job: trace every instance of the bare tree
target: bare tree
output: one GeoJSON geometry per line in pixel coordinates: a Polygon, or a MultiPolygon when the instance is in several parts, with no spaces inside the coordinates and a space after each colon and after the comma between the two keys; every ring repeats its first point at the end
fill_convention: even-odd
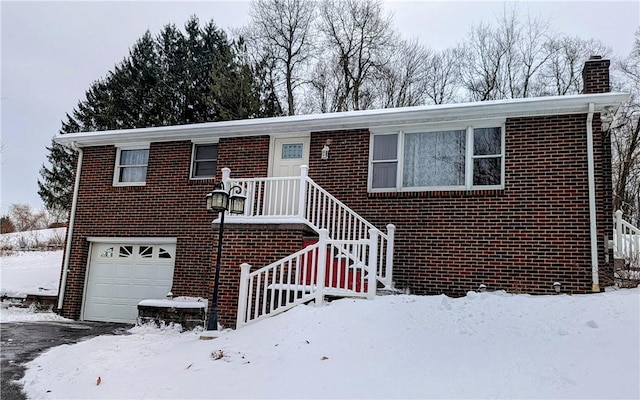
{"type": "Polygon", "coordinates": [[[539,95],[558,95],[577,94],[581,92],[582,86],[582,79],[581,72],[585,61],[589,59],[591,55],[600,55],[607,58],[611,53],[611,50],[596,40],[585,40],[577,37],[561,36],[557,38],[551,38],[547,44],[548,60],[541,68],[540,82],[539,84],[541,89],[539,95]]]}
{"type": "Polygon", "coordinates": [[[452,103],[459,100],[458,98],[461,87],[460,84],[460,60],[463,56],[464,52],[463,48],[459,47],[444,50],[433,54],[426,60],[426,73],[424,74],[425,84],[425,95],[430,103],[435,104],[441,104],[452,103]]]}
{"type": "Polygon", "coordinates": [[[46,212],[42,211],[35,212],[28,204],[11,204],[9,211],[9,216],[15,227],[15,230],[20,232],[25,231],[42,229],[47,227],[47,221],[48,223],[46,212]]]}
{"type": "Polygon", "coordinates": [[[16,229],[14,224],[11,220],[9,216],[3,214],[0,218],[0,233],[4,234],[5,233],[10,233],[15,232],[16,229]]]}
{"type": "Polygon", "coordinates": [[[494,25],[482,24],[472,27],[469,37],[465,43],[465,66],[462,70],[463,85],[473,100],[485,100],[528,97],[538,95],[540,76],[543,67],[551,57],[548,35],[549,23],[545,20],[528,16],[523,19],[514,7],[503,12],[494,25]]]}
{"type": "Polygon", "coordinates": [[[371,83],[373,76],[373,71],[385,62],[382,58],[389,46],[393,46],[395,35],[391,26],[391,16],[383,12],[382,2],[378,0],[341,0],[325,0],[320,6],[320,30],[323,34],[323,46],[326,57],[331,59],[330,63],[324,63],[324,76],[329,75],[326,66],[334,65],[340,76],[336,100],[332,107],[332,111],[339,111],[364,109],[373,104],[371,83]]]}
{"type": "Polygon", "coordinates": [[[427,62],[431,57],[431,51],[419,43],[417,39],[410,41],[401,41],[393,48],[389,48],[388,61],[377,67],[374,72],[376,93],[376,105],[384,108],[414,106],[424,104],[428,80],[427,75],[427,62]]]}
{"type": "Polygon", "coordinates": [[[498,34],[495,29],[486,24],[481,24],[472,28],[469,37],[464,46],[464,57],[463,64],[465,67],[461,69],[461,81],[463,86],[469,94],[471,100],[476,101],[492,100],[502,98],[503,91],[501,87],[505,81],[502,75],[503,65],[506,61],[507,53],[507,49],[499,38],[498,34]]]}
{"type": "Polygon", "coordinates": [[[636,33],[634,47],[630,55],[625,59],[615,63],[614,67],[620,81],[618,84],[623,90],[631,92],[631,98],[619,113],[617,124],[611,129],[613,162],[614,200],[614,208],[623,210],[625,218],[636,224],[640,223],[640,28],[636,33]]]}
{"type": "Polygon", "coordinates": [[[513,98],[523,98],[538,95],[535,85],[536,80],[542,67],[549,59],[551,55],[547,44],[548,40],[546,33],[550,30],[548,21],[527,17],[523,24],[515,11],[510,14],[505,14],[503,18],[503,31],[512,31],[513,40],[509,44],[507,61],[508,97],[513,98]]]}
{"type": "Polygon", "coordinates": [[[314,22],[316,6],[315,2],[308,0],[254,0],[251,5],[250,15],[251,23],[242,33],[251,43],[254,48],[258,58],[267,64],[272,66],[271,74],[279,80],[284,89],[288,115],[294,115],[296,111],[296,90],[305,83],[304,77],[307,65],[313,54],[314,22]]]}

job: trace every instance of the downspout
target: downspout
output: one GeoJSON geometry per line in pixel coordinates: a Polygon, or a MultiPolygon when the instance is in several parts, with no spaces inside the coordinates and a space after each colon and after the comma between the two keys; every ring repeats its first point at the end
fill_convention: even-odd
{"type": "Polygon", "coordinates": [[[597,236],[596,213],[595,175],[594,168],[593,133],[594,103],[589,103],[589,109],[586,122],[587,140],[588,183],[589,193],[590,236],[591,246],[592,281],[592,292],[600,292],[598,269],[598,243],[597,236]]]}
{"type": "Polygon", "coordinates": [[[78,157],[74,187],[69,223],[67,230],[67,237],[62,270],[62,275],[58,297],[57,309],[59,313],[62,308],[63,304],[70,259],[70,255],[73,233],[77,203],[80,180],[83,158],[83,151],[75,142],[71,142],[69,146],[72,149],[78,152],[78,157]]]}

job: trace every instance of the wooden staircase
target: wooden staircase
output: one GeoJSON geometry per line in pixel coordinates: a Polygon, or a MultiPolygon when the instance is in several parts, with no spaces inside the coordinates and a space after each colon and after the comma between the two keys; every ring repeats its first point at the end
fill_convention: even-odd
{"type": "MultiPolygon", "coordinates": [[[[368,292],[368,283],[366,279],[366,271],[360,266],[350,263],[349,256],[342,254],[333,254],[329,255],[332,249],[328,249],[328,253],[325,264],[325,287],[341,290],[360,292],[368,292]]],[[[310,276],[313,274],[313,269],[317,262],[311,262],[314,260],[309,260],[304,267],[307,272],[307,281],[302,283],[309,286],[311,282],[310,276]]],[[[315,245],[319,240],[316,238],[306,238],[303,242],[303,247],[315,245]]]]}
{"type": "Polygon", "coordinates": [[[393,255],[395,228],[392,224],[388,224],[384,233],[321,187],[308,177],[308,167],[302,165],[299,177],[230,178],[231,170],[223,167],[223,181],[226,187],[239,186],[247,199],[244,215],[226,215],[225,220],[236,223],[261,223],[266,224],[303,223],[319,236],[305,238],[301,250],[269,265],[256,269],[248,264],[242,264],[236,328],[285,311],[299,304],[313,301],[318,305],[322,304],[325,296],[374,298],[378,287],[393,289],[393,255]]]}

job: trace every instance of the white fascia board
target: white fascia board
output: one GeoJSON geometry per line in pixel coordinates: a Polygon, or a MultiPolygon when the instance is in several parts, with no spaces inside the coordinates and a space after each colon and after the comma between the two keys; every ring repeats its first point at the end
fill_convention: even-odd
{"type": "Polygon", "coordinates": [[[173,237],[87,237],[85,241],[98,243],[119,244],[142,244],[140,245],[154,244],[158,245],[163,244],[177,244],[177,238],[173,237]]]}
{"type": "Polygon", "coordinates": [[[173,126],[63,134],[53,140],[64,145],[75,145],[80,147],[110,145],[129,142],[162,142],[186,140],[196,142],[227,137],[258,136],[263,135],[275,136],[296,134],[308,134],[312,132],[358,129],[370,129],[374,130],[392,126],[398,127],[443,122],[535,116],[587,113],[591,102],[595,105],[595,112],[600,112],[606,107],[616,108],[629,99],[629,94],[619,93],[604,93],[584,95],[556,96],[438,105],[331,113],[216,122],[173,126]]]}

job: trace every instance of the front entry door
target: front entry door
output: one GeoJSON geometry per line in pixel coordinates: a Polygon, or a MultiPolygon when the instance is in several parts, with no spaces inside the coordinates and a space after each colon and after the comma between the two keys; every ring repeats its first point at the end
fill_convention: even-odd
{"type": "Polygon", "coordinates": [[[309,164],[309,153],[310,137],[298,137],[296,138],[278,138],[274,140],[273,158],[272,165],[272,177],[300,176],[300,166],[309,164]]]}
{"type": "MultiPolygon", "coordinates": [[[[309,160],[309,155],[310,137],[295,137],[293,138],[277,138],[273,141],[271,177],[300,177],[300,165],[307,165],[309,160]]],[[[268,215],[285,217],[298,215],[298,198],[300,191],[299,179],[293,179],[291,180],[277,180],[269,181],[265,191],[265,210],[268,215]]]]}

